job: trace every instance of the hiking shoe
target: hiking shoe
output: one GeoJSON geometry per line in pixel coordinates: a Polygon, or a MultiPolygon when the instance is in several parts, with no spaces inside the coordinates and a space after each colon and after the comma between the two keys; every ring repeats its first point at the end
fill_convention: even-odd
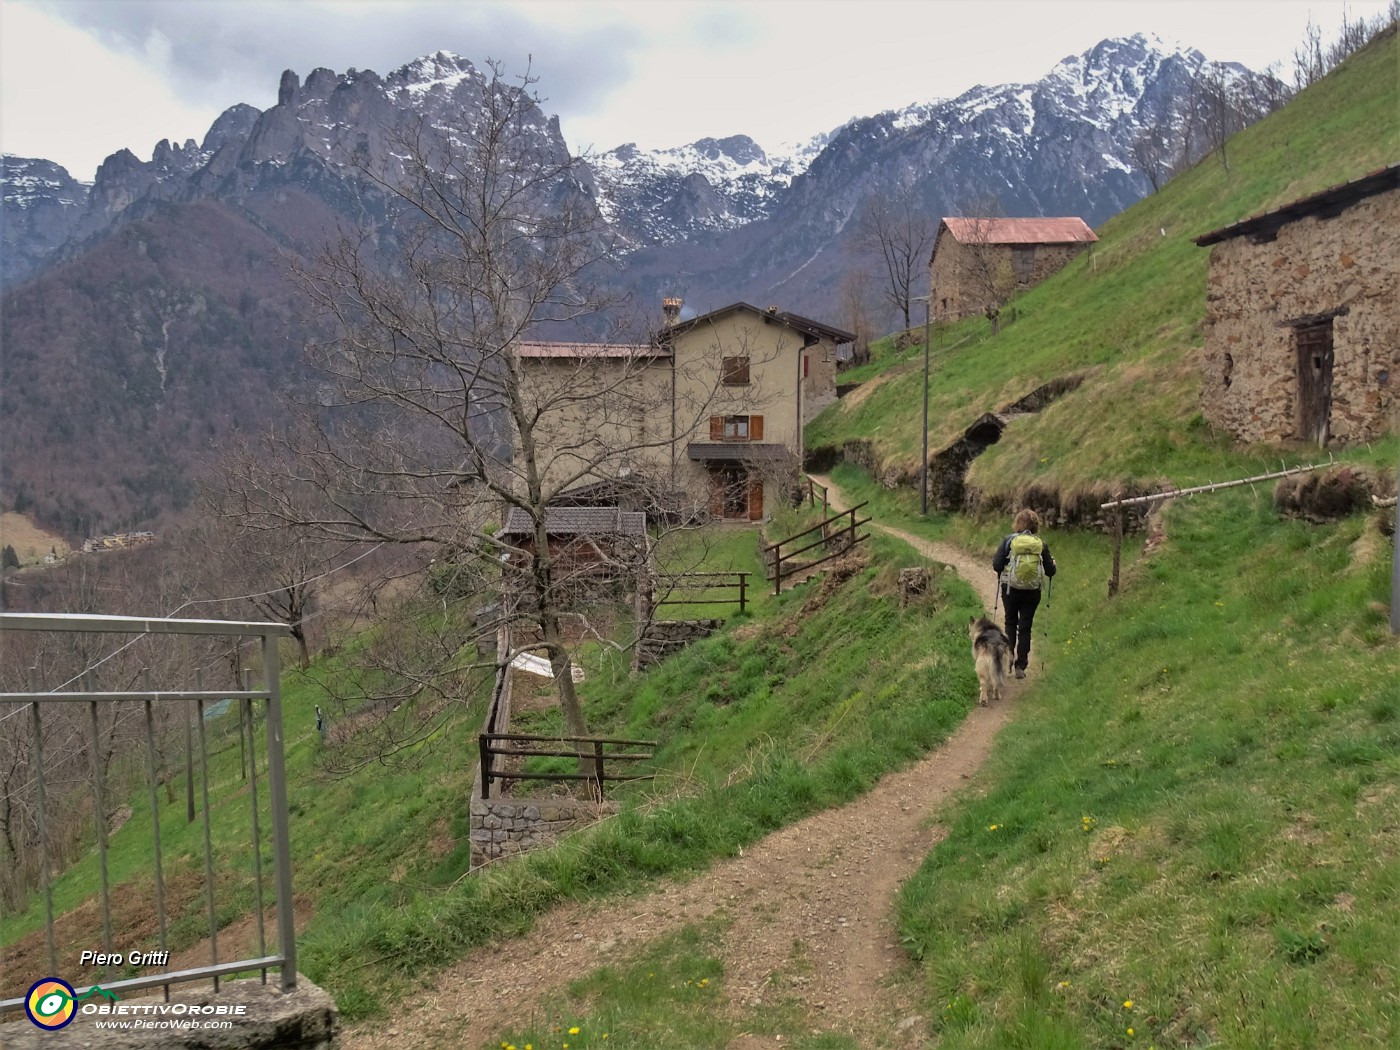
{"type": "Polygon", "coordinates": [[[1026,679],[1026,669],[1018,667],[1015,670],[1015,679],[1026,679]]]}

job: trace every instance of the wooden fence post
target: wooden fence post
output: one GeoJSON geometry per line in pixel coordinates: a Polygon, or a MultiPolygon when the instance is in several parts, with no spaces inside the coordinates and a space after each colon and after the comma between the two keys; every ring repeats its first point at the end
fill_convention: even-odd
{"type": "Polygon", "coordinates": [[[482,788],[482,799],[486,801],[489,797],[491,773],[490,750],[487,734],[479,734],[480,767],[482,788]]]}
{"type": "Polygon", "coordinates": [[[739,602],[741,615],[745,612],[746,604],[746,581],[747,573],[739,572],[739,602]]]}
{"type": "Polygon", "coordinates": [[[603,744],[601,740],[594,741],[596,786],[597,799],[600,803],[604,797],[604,767],[603,744]]]}
{"type": "MultiPolygon", "coordinates": [[[[1120,582],[1121,551],[1124,528],[1124,507],[1120,504],[1116,509],[1112,571],[1109,582],[1108,597],[1114,597],[1118,593],[1120,582]]],[[[1121,499],[1121,492],[1115,498],[1121,499]]]]}

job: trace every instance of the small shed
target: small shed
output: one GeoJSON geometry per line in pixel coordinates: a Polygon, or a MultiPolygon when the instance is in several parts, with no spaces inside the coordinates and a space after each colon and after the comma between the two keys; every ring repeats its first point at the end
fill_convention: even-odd
{"type": "MultiPolygon", "coordinates": [[[[645,563],[647,546],[646,515],[639,511],[626,511],[616,507],[552,507],[546,511],[545,528],[551,554],[555,560],[557,579],[585,577],[602,578],[628,576],[645,563]]],[[[528,513],[519,508],[511,508],[498,537],[520,553],[508,553],[507,564],[524,569],[535,550],[535,527],[528,513]]]]}
{"type": "Polygon", "coordinates": [[[1195,238],[1195,244],[1212,249],[1208,282],[1202,408],[1204,418],[1243,441],[1276,443],[1296,441],[1322,445],[1365,442],[1394,428],[1395,386],[1400,357],[1396,304],[1396,275],[1400,267],[1400,165],[1394,165],[1195,238]]]}
{"type": "Polygon", "coordinates": [[[1004,218],[998,217],[944,217],[937,232],[930,261],[931,316],[937,320],[951,320],[999,309],[1014,292],[1033,286],[1060,269],[1098,239],[1089,226],[1079,217],[1004,218]]]}

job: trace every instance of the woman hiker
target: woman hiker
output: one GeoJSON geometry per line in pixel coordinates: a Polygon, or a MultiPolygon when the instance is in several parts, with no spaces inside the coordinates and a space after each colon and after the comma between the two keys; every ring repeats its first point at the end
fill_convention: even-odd
{"type": "Polygon", "coordinates": [[[999,578],[1000,594],[1005,611],[1005,630],[1014,658],[1016,679],[1024,679],[1028,665],[1033,620],[1040,601],[1042,583],[1056,574],[1056,566],[1048,547],[1038,536],[1040,521],[1035,510],[1024,508],[1016,514],[1013,525],[1015,531],[1003,539],[991,563],[999,578]]]}

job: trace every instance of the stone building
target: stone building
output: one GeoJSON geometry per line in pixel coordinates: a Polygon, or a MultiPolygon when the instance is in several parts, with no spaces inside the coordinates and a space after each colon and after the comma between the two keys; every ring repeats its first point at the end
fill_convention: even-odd
{"type": "Polygon", "coordinates": [[[1207,420],[1245,442],[1345,444],[1368,441],[1395,428],[1397,370],[1400,366],[1400,327],[1397,323],[1396,282],[1400,261],[1400,165],[1394,165],[1196,238],[1197,245],[1212,247],[1208,284],[1202,412],[1207,420]]]}
{"type": "Polygon", "coordinates": [[[1028,288],[1054,273],[1098,239],[1083,219],[1075,217],[1028,218],[987,218],[951,217],[941,220],[930,261],[931,317],[936,320],[952,320],[999,310],[1015,292],[1028,288]]]}

